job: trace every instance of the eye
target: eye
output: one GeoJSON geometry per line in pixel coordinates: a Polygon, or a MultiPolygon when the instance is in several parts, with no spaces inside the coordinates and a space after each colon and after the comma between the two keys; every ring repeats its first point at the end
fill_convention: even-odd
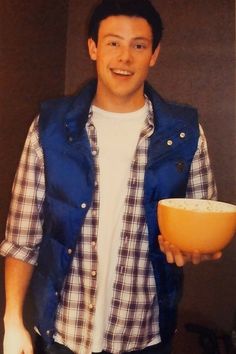
{"type": "Polygon", "coordinates": [[[119,45],[119,43],[115,41],[110,41],[109,43],[108,41],[108,46],[114,47],[118,47],[119,45]]]}
{"type": "Polygon", "coordinates": [[[140,50],[147,48],[146,47],[146,45],[142,43],[136,43],[134,46],[135,49],[140,50]]]}

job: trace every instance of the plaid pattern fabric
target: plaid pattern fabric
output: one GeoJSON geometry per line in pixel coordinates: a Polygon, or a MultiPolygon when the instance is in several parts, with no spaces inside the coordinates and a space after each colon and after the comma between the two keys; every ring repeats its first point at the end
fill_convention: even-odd
{"type": "Polygon", "coordinates": [[[55,327],[56,331],[54,338],[56,342],[64,344],[77,353],[82,354],[91,354],[91,345],[94,313],[96,298],[96,280],[97,258],[96,248],[98,224],[99,200],[99,189],[98,185],[99,175],[99,169],[97,161],[97,140],[95,128],[91,120],[92,116],[92,112],[90,112],[89,120],[87,126],[88,135],[90,140],[91,149],[94,156],[96,174],[96,178],[93,202],[86,216],[81,232],[81,236],[82,242],[78,242],[73,259],[70,272],[67,277],[65,283],[61,296],[61,300],[58,308],[55,327]]]}
{"type": "Polygon", "coordinates": [[[37,245],[41,242],[42,234],[41,211],[45,193],[44,167],[42,150],[39,144],[38,131],[38,117],[31,126],[26,140],[18,168],[13,185],[11,203],[6,228],[6,238],[3,242],[0,248],[0,253],[4,256],[10,255],[11,256],[34,265],[37,261],[38,253],[37,245]]]}
{"type": "Polygon", "coordinates": [[[145,168],[147,160],[148,138],[152,133],[154,128],[152,120],[152,116],[149,112],[144,128],[141,133],[139,141],[131,168],[128,183],[128,192],[125,202],[125,206],[123,218],[123,227],[121,235],[121,243],[118,256],[118,261],[116,271],[116,276],[113,288],[113,296],[108,327],[105,335],[106,351],[113,353],[118,353],[145,348],[152,340],[160,341],[158,323],[158,311],[155,282],[152,267],[148,257],[148,233],[145,221],[145,215],[143,205],[143,197],[144,189],[143,187],[145,168]]]}
{"type": "Polygon", "coordinates": [[[200,136],[198,144],[198,148],[196,152],[191,166],[190,177],[188,183],[186,194],[186,198],[207,199],[211,199],[216,200],[217,196],[217,190],[215,182],[210,166],[210,162],[208,152],[206,139],[203,130],[200,125],[200,136]]]}
{"type": "MultiPolygon", "coordinates": [[[[132,164],[128,186],[128,193],[126,198],[120,249],[113,292],[113,297],[109,321],[105,336],[104,345],[105,350],[115,353],[143,347],[157,335],[158,331],[156,320],[158,315],[155,296],[154,281],[151,268],[147,258],[147,229],[142,208],[143,188],[143,175],[146,161],[148,142],[147,136],[151,135],[153,127],[152,115],[150,115],[142,132],[137,149],[135,158],[132,164]],[[131,289],[136,292],[134,302],[131,289]],[[139,293],[139,300],[137,305],[137,295],[139,293]],[[137,283],[137,273],[140,277],[137,283]]],[[[58,342],[65,344],[77,353],[82,354],[90,353],[96,290],[96,237],[98,222],[99,194],[98,184],[96,184],[93,204],[86,217],[82,232],[83,241],[78,244],[71,268],[66,280],[57,314],[56,327],[58,333],[55,338],[58,342]]],[[[45,192],[43,156],[38,137],[38,119],[36,119],[30,129],[13,186],[13,196],[7,223],[6,238],[1,244],[0,251],[3,256],[11,256],[33,264],[37,262],[38,248],[42,235],[42,229],[41,210],[45,192]]],[[[187,192],[187,197],[215,199],[216,191],[210,167],[205,137],[202,131],[191,168],[187,192]]],[[[96,132],[90,120],[87,127],[91,145],[96,160],[96,132]]],[[[97,167],[97,182],[99,178],[98,165],[97,167]]]]}

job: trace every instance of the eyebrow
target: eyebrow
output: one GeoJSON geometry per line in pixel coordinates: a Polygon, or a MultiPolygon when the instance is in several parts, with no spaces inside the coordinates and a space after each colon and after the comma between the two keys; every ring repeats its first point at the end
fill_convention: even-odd
{"type": "MultiPolygon", "coordinates": [[[[110,33],[107,34],[102,38],[106,39],[108,37],[114,37],[119,39],[123,39],[125,38],[121,36],[116,34],[110,33]]],[[[131,39],[134,40],[143,40],[148,42],[152,42],[150,41],[152,40],[145,37],[139,36],[140,37],[135,37],[131,39]]]]}

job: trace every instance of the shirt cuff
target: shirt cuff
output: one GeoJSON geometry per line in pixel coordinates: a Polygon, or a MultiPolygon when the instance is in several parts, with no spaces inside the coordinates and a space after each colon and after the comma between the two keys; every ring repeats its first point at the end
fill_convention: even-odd
{"type": "Polygon", "coordinates": [[[9,256],[30,264],[35,265],[37,265],[37,261],[38,257],[39,249],[38,247],[34,248],[24,247],[26,246],[20,246],[6,240],[4,240],[0,245],[0,255],[5,257],[9,256]]]}

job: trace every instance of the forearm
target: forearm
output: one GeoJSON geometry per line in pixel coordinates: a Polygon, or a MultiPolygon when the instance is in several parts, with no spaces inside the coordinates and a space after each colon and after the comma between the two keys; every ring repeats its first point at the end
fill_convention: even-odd
{"type": "Polygon", "coordinates": [[[5,327],[17,324],[23,324],[23,307],[26,294],[32,275],[34,267],[33,265],[29,264],[11,257],[7,257],[5,261],[5,285],[6,301],[6,305],[4,319],[5,327]]]}

